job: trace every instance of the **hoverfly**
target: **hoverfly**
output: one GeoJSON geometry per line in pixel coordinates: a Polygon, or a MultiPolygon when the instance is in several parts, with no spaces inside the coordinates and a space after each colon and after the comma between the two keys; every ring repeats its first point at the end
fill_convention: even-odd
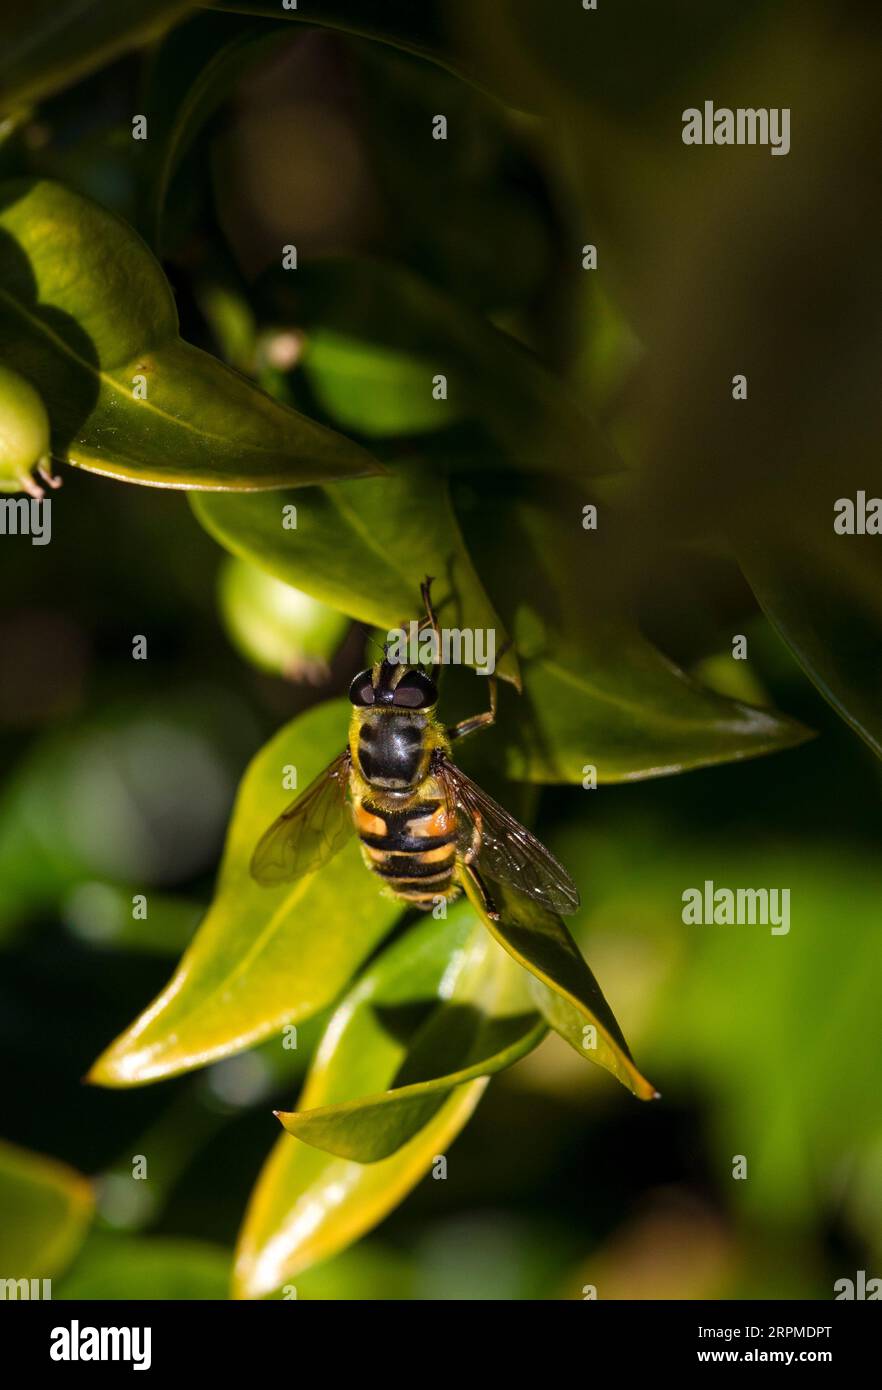
{"type": "MultiPolygon", "coordinates": [[[[355,676],[348,695],[353,706],[347,746],[271,825],[258,842],[251,861],[252,876],[266,887],[301,878],[326,864],[356,832],[364,861],[396,898],[425,910],[459,895],[466,872],[476,886],[489,917],[499,919],[491,888],[494,882],[513,887],[544,906],[567,915],[579,907],[578,891],[564,868],[539,841],[461,771],[450,758],[452,743],[494,722],[496,713],[496,679],[490,676],[490,709],[447,728],[436,715],[438,690],[429,668],[390,661],[386,651],[382,660],[355,676]]],[[[430,625],[438,639],[439,631],[428,579],[420,586],[427,613],[418,630],[430,625]]]]}

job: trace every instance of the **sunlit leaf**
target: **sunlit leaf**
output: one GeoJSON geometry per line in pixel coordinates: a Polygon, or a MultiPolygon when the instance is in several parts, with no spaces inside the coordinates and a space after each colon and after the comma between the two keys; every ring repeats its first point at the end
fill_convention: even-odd
{"type": "Polygon", "coordinates": [[[0,1141],[0,1253],[4,1277],[16,1279],[36,1279],[53,1278],[69,1264],[84,1238],[93,1213],[94,1199],[91,1185],[83,1176],[61,1162],[0,1141]]]}
{"type": "Polygon", "coordinates": [[[113,0],[112,5],[103,0],[36,0],[24,7],[6,7],[0,20],[0,102],[6,110],[34,102],[71,83],[137,45],[147,43],[192,8],[193,0],[113,0]]]}
{"type": "MultiPolygon", "coordinates": [[[[471,1116],[488,1082],[483,1077],[456,1090],[426,1127],[388,1159],[368,1165],[328,1155],[284,1134],[277,1142],[254,1188],[239,1239],[233,1282],[234,1295],[241,1298],[262,1297],[360,1238],[399,1204],[425,1176],[438,1156],[444,1155],[471,1116]]],[[[312,1098],[318,1102],[322,1093],[315,1091],[312,1098]]]]}
{"type": "MultiPolygon", "coordinates": [[[[472,1113],[487,1083],[483,1077],[458,1086],[419,1130],[389,1157],[365,1164],[323,1152],[286,1134],[278,1140],[253,1192],[239,1240],[233,1288],[239,1297],[261,1297],[348,1245],[379,1222],[421,1180],[437,1156],[443,1155],[472,1113]]],[[[341,1004],[316,1055],[300,1102],[306,1110],[344,1105],[354,1093],[371,1096],[384,1089],[404,1064],[421,1027],[431,1037],[432,1019],[452,1021],[450,1008],[437,1003],[447,977],[465,982],[473,966],[467,947],[476,927],[473,915],[461,907],[444,921],[428,920],[380,956],[341,1004]]],[[[436,1034],[439,1061],[446,1047],[461,1045],[461,1035],[453,1030],[446,1043],[436,1034]]]]}
{"type": "Polygon", "coordinates": [[[278,1115],[288,1132],[313,1146],[362,1163],[375,1163],[395,1152],[433,1118],[456,1087],[505,1068],[533,1049],[547,1030],[531,1004],[525,975],[485,932],[472,912],[454,907],[446,924],[430,918],[386,950],[344,1001],[331,1020],[315,1060],[315,1071],[340,1078],[334,1089],[343,1098],[315,1107],[310,1102],[315,1083],[308,1083],[299,1111],[278,1115]],[[387,1088],[376,1090],[385,1058],[387,1088]]]}
{"type": "Polygon", "coordinates": [[[511,956],[534,977],[533,993],[536,1003],[550,1023],[582,1056],[603,1066],[640,1099],[654,1099],[657,1094],[654,1087],[638,1072],[617,1022],[591,972],[560,917],[517,892],[495,883],[492,887],[498,919],[489,915],[470,869],[463,870],[462,880],[469,898],[487,928],[511,956]]]}
{"type": "MultiPolygon", "coordinates": [[[[503,626],[490,602],[464,544],[450,503],[446,481],[440,474],[413,466],[400,468],[383,479],[292,492],[256,495],[247,499],[204,495],[192,500],[196,515],[214,537],[232,551],[334,608],[386,630],[421,617],[419,587],[427,575],[434,576],[433,596],[441,623],[447,627],[495,630],[497,653],[506,641],[503,626]],[[296,505],[296,530],[283,527],[283,507],[296,505]]],[[[498,674],[511,681],[518,680],[517,658],[510,648],[498,661],[498,674]]]]}
{"type": "Polygon", "coordinates": [[[53,456],[87,469],[123,479],[161,486],[245,490],[292,485],[379,471],[369,456],[340,436],[274,401],[230,368],[181,340],[172,292],[158,264],[134,232],[106,210],[56,183],[19,181],[0,189],[0,355],[36,387],[50,412],[53,456]]]}
{"type": "Polygon", "coordinates": [[[544,783],[555,782],[581,786],[592,768],[598,784],[639,780],[762,755],[799,745],[812,735],[803,725],[776,711],[758,708],[720,695],[698,683],[676,667],[634,629],[618,623],[607,629],[598,621],[580,648],[522,662],[524,692],[520,701],[507,701],[500,727],[507,740],[505,750],[507,772],[513,779],[544,783]]]}
{"type": "Polygon", "coordinates": [[[303,788],[346,746],[349,705],[336,700],[309,711],[281,730],[257,755],[243,779],[232,818],[214,902],[168,986],[95,1063],[89,1079],[109,1087],[141,1084],[196,1067],[238,1051],[314,1014],[336,997],[400,912],[398,905],[380,895],[374,877],[365,870],[354,839],[326,869],[293,883],[265,889],[250,876],[250,860],[259,837],[296,794],[283,786],[286,767],[296,766],[298,787],[303,788]]]}
{"type": "Polygon", "coordinates": [[[324,328],[320,324],[311,332],[303,358],[303,369],[321,409],[342,428],[370,437],[389,437],[434,431],[463,417],[464,407],[452,399],[435,400],[430,387],[438,364],[427,354],[419,355],[324,328]]]}

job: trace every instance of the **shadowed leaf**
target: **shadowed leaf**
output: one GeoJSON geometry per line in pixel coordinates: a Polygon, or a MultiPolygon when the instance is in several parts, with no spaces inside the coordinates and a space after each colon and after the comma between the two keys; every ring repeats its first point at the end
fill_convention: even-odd
{"type": "Polygon", "coordinates": [[[266,274],[259,289],[270,313],[308,332],[303,368],[323,403],[349,428],[357,427],[374,436],[382,428],[393,434],[445,427],[465,418],[479,424],[490,442],[478,450],[451,447],[447,465],[465,470],[510,467],[544,475],[550,472],[579,477],[616,471],[621,465],[613,446],[566,386],[534,355],[481,316],[441,292],[405,266],[381,260],[326,257],[302,268],[295,276],[278,270],[266,274]],[[397,423],[392,416],[391,393],[397,389],[414,395],[399,406],[397,423]],[[434,399],[439,375],[446,379],[446,397],[434,399]],[[309,333],[317,333],[317,351],[311,355],[309,333]]]}
{"type": "Polygon", "coordinates": [[[5,111],[37,101],[70,84],[133,47],[149,42],[191,9],[193,0],[115,0],[109,5],[106,0],[32,0],[26,7],[6,7],[0,21],[0,103],[5,111]]]}
{"type": "Polygon", "coordinates": [[[114,215],[61,185],[46,181],[18,181],[0,188],[0,356],[36,386],[50,414],[53,456],[92,471],[131,481],[163,486],[247,491],[378,472],[379,466],[354,444],[277,402],[215,358],[180,340],[174,298],[160,267],[138,236],[114,215]]]}

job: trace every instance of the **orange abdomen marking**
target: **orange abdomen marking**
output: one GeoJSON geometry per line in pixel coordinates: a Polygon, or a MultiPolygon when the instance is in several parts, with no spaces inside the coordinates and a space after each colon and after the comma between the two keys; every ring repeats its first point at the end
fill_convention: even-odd
{"type": "Polygon", "coordinates": [[[395,895],[418,906],[431,907],[438,897],[448,898],[454,889],[453,876],[456,863],[456,815],[442,802],[431,800],[416,803],[399,811],[389,811],[363,800],[356,806],[354,816],[366,865],[379,876],[395,895]]]}

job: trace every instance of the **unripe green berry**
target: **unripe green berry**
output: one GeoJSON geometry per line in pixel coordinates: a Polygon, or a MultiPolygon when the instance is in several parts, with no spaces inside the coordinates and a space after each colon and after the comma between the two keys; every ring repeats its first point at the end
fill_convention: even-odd
{"type": "Polygon", "coordinates": [[[38,467],[47,468],[49,463],[50,428],[48,416],[42,400],[30,383],[6,366],[0,364],[0,492],[38,491],[31,477],[31,470],[38,467]]]}
{"type": "Polygon", "coordinates": [[[222,613],[229,635],[244,656],[260,669],[300,682],[318,684],[328,676],[330,664],[351,623],[347,617],[301,591],[277,579],[250,562],[238,557],[229,557],[221,572],[219,593],[222,613]]]}

